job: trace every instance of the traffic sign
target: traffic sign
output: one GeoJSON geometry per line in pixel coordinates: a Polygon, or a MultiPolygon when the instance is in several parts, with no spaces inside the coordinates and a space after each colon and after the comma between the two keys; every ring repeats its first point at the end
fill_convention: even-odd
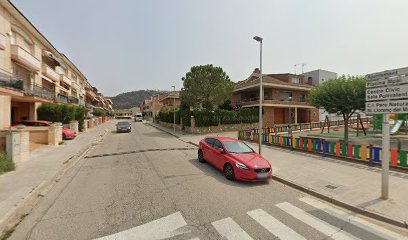
{"type": "Polygon", "coordinates": [[[406,100],[398,100],[394,101],[382,101],[370,102],[366,102],[366,113],[370,115],[371,114],[393,113],[407,113],[408,111],[408,101],[406,100]]]}

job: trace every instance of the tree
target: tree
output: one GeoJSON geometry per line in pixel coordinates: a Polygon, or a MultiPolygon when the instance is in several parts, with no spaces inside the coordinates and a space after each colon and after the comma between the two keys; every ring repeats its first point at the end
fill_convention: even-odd
{"type": "Polygon", "coordinates": [[[343,117],[345,126],[344,137],[344,141],[348,143],[348,128],[349,118],[358,110],[365,110],[366,79],[364,77],[354,76],[349,76],[347,77],[343,75],[337,79],[331,79],[312,89],[308,97],[308,102],[312,105],[318,108],[324,108],[329,113],[340,115],[343,117]]]}
{"type": "Polygon", "coordinates": [[[230,80],[229,76],[225,73],[221,67],[216,67],[210,64],[209,65],[195,66],[191,67],[191,70],[182,79],[184,88],[182,90],[180,96],[183,103],[193,107],[201,107],[212,111],[217,106],[222,104],[231,97],[234,87],[234,83],[230,80]]]}

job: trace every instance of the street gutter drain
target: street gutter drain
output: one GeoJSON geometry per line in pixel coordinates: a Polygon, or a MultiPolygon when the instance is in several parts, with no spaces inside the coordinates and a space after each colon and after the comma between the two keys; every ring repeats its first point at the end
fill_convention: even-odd
{"type": "Polygon", "coordinates": [[[325,186],[325,187],[333,190],[337,188],[337,186],[334,186],[329,184],[325,186]]]}

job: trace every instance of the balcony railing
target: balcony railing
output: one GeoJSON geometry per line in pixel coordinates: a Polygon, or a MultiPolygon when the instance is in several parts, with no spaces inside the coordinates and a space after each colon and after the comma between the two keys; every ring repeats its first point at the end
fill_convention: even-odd
{"type": "Polygon", "coordinates": [[[0,73],[0,87],[10,88],[14,90],[24,90],[24,84],[23,80],[19,79],[15,77],[10,76],[0,73]]]}
{"type": "Polygon", "coordinates": [[[57,102],[60,103],[68,103],[68,97],[64,95],[60,94],[58,94],[57,97],[57,102]]]}
{"type": "Polygon", "coordinates": [[[68,98],[68,102],[71,103],[75,104],[79,104],[79,99],[74,96],[69,96],[68,98]]]}
{"type": "Polygon", "coordinates": [[[24,85],[24,91],[26,95],[31,95],[40,97],[45,99],[54,100],[55,92],[52,90],[41,86],[36,84],[32,84],[28,85],[24,85]]]}
{"type": "Polygon", "coordinates": [[[18,45],[11,45],[11,55],[12,59],[22,64],[31,69],[39,71],[41,69],[41,65],[39,60],[37,59],[30,53],[18,45]]]}

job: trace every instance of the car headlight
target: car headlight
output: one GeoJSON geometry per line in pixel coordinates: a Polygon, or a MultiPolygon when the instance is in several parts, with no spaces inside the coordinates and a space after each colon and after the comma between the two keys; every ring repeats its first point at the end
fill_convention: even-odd
{"type": "Polygon", "coordinates": [[[131,127],[128,127],[128,129],[131,129],[131,127]]]}
{"type": "Polygon", "coordinates": [[[240,169],[245,170],[249,170],[249,168],[243,164],[236,162],[236,166],[240,169]]]}

